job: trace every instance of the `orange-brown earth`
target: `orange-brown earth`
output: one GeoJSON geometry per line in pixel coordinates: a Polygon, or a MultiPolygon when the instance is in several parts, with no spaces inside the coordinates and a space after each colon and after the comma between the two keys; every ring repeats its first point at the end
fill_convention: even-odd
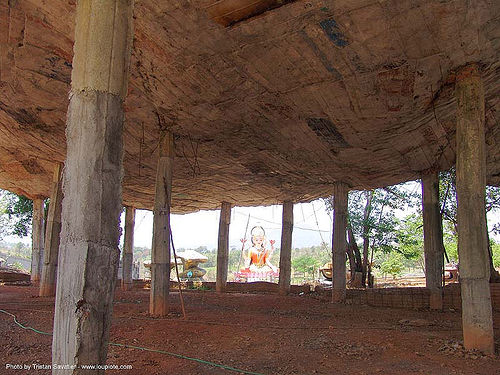
{"type": "MultiPolygon", "coordinates": [[[[113,323],[110,335],[111,342],[162,350],[262,374],[493,374],[500,372],[500,357],[468,352],[461,347],[461,324],[460,313],[455,311],[436,312],[348,305],[335,305],[316,299],[314,295],[288,296],[245,294],[221,294],[205,291],[188,291],[184,294],[188,320],[182,319],[178,294],[172,293],[172,312],[166,319],[152,319],[147,314],[149,294],[147,290],[135,290],[131,292],[116,291],[113,323]]],[[[51,337],[19,328],[8,315],[0,314],[0,374],[49,374],[50,370],[6,370],[6,364],[49,364],[51,356],[51,337]]],[[[133,369],[108,371],[113,374],[231,374],[236,372],[168,355],[121,347],[109,346],[108,365],[131,365],[133,369]]],[[[15,314],[21,323],[49,333],[52,329],[54,298],[39,298],[35,287],[0,286],[0,308],[15,314]]],[[[500,347],[500,313],[494,311],[494,319],[497,354],[500,347]]]]}

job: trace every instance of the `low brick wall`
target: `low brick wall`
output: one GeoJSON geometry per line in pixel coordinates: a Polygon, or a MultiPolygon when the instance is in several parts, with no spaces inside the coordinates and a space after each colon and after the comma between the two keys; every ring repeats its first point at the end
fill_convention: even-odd
{"type": "MultiPolygon", "coordinates": [[[[425,287],[405,287],[403,288],[357,289],[347,289],[346,296],[347,303],[352,304],[363,304],[380,307],[425,309],[429,308],[429,301],[430,293],[425,287]]],[[[265,282],[239,283],[229,282],[227,285],[227,292],[254,293],[278,293],[278,285],[273,283],[265,282]]],[[[461,301],[460,284],[454,283],[445,286],[443,290],[443,309],[450,309],[461,310],[461,301]]],[[[490,284],[493,311],[500,311],[500,283],[490,284]]],[[[309,293],[310,289],[309,285],[291,285],[291,294],[309,293]]],[[[134,280],[134,287],[140,289],[149,288],[150,284],[149,280],[134,280]]],[[[323,290],[317,287],[316,292],[320,294],[324,299],[329,299],[331,294],[331,290],[323,290]]],[[[215,282],[203,282],[202,287],[211,290],[215,290],[215,282]]],[[[171,289],[177,289],[177,283],[171,281],[171,289]]],[[[194,286],[192,282],[184,283],[188,288],[194,286]]]]}
{"type": "MultiPolygon", "coordinates": [[[[278,293],[278,284],[263,281],[261,282],[240,283],[230,282],[227,283],[227,292],[253,293],[278,293]]],[[[291,285],[291,294],[310,293],[310,285],[291,285]]],[[[134,280],[134,287],[139,289],[150,288],[150,280],[134,280]]],[[[215,282],[209,282],[203,281],[201,287],[205,289],[215,290],[215,282]]],[[[200,284],[190,282],[183,283],[188,289],[200,284]]],[[[177,288],[177,282],[171,280],[171,289],[174,290],[177,288]]]]}
{"type": "Polygon", "coordinates": [[[407,308],[429,308],[429,291],[425,288],[411,287],[413,288],[395,288],[373,289],[348,289],[346,295],[347,303],[358,304],[365,304],[378,307],[407,308]]]}
{"type": "MultiPolygon", "coordinates": [[[[425,309],[429,308],[429,301],[430,293],[428,289],[421,287],[407,287],[403,288],[359,289],[348,289],[346,295],[347,303],[356,304],[366,304],[371,306],[399,308],[408,308],[425,309]]],[[[443,291],[443,309],[450,309],[461,310],[461,302],[460,283],[446,285],[443,291]]],[[[493,311],[500,311],[500,283],[490,284],[493,311]]],[[[329,294],[329,290],[321,293],[329,294]]]]}

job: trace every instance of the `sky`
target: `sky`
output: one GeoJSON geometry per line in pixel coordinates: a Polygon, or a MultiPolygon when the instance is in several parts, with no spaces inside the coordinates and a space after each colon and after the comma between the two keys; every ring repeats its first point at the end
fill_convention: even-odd
{"type": "MultiPolygon", "coordinates": [[[[217,248],[218,229],[220,210],[212,211],[199,211],[195,213],[180,215],[171,215],[172,232],[176,249],[195,249],[201,246],[205,246],[209,249],[217,248]]],[[[282,205],[262,207],[233,207],[231,211],[231,220],[229,236],[229,242],[230,248],[241,249],[241,239],[245,237],[250,241],[250,229],[257,225],[261,226],[265,229],[267,240],[276,240],[275,246],[280,248],[281,233],[282,205]],[[250,218],[246,237],[245,230],[250,214],[250,218]]],[[[319,199],[308,203],[299,203],[294,205],[294,223],[292,243],[293,248],[309,247],[315,245],[320,245],[323,241],[331,245],[332,217],[327,211],[323,200],[319,199]]],[[[152,240],[153,217],[151,211],[143,210],[137,210],[136,215],[134,237],[134,246],[151,248],[152,240]]],[[[488,224],[490,228],[496,223],[500,222],[500,212],[488,212],[488,224]]],[[[16,243],[20,241],[27,244],[31,244],[31,236],[23,238],[8,236],[3,239],[7,242],[16,243]]],[[[406,183],[406,189],[410,191],[416,191],[420,188],[420,184],[415,182],[406,183]]],[[[397,217],[402,218],[412,212],[404,211],[396,212],[397,217]]],[[[124,212],[121,217],[121,226],[124,227],[124,212]]],[[[497,242],[500,242],[500,236],[493,236],[497,242]]],[[[123,235],[120,242],[123,243],[123,235]]]]}
{"type": "MultiPolygon", "coordinates": [[[[171,215],[172,233],[176,249],[187,248],[193,249],[201,246],[205,246],[210,249],[217,247],[220,210],[214,211],[200,211],[195,213],[180,215],[171,215]]],[[[282,205],[263,207],[233,207],[231,211],[231,218],[229,236],[229,247],[241,248],[241,239],[245,237],[246,224],[249,223],[246,237],[249,241],[250,230],[257,225],[262,226],[266,233],[267,240],[276,240],[275,246],[280,248],[281,233],[282,205]]],[[[315,245],[320,245],[322,241],[331,242],[332,220],[322,200],[317,200],[310,203],[294,204],[294,226],[292,242],[294,247],[303,247],[315,245]]],[[[153,219],[151,211],[137,210],[136,215],[134,235],[134,246],[143,247],[151,247],[153,219]]],[[[123,226],[124,215],[122,215],[122,224],[123,226]]]]}

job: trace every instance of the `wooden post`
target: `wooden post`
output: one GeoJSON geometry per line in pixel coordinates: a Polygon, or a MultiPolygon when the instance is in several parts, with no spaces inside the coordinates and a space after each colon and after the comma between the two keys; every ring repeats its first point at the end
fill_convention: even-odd
{"type": "Polygon", "coordinates": [[[54,169],[51,194],[48,213],[44,247],[44,257],[40,285],[39,296],[54,296],[56,291],[56,282],[61,226],[61,215],[63,194],[62,189],[62,164],[57,163],[54,169]]]}
{"type": "Polygon", "coordinates": [[[112,310],[119,260],[119,222],[122,209],[121,191],[124,111],[123,104],[127,91],[127,77],[133,33],[132,28],[133,0],[78,0],[76,7],[76,23],[71,92],[68,110],[66,131],[67,149],[64,178],[64,192],[61,239],[52,348],[52,363],[76,367],[68,370],[53,369],[53,374],[78,374],[89,373],[104,374],[104,370],[86,371],[79,367],[86,364],[104,365],[106,361],[112,310]]]}
{"type": "Polygon", "coordinates": [[[333,274],[332,303],[340,303],[345,301],[346,295],[346,255],[347,243],[346,239],[348,195],[348,188],[346,184],[341,182],[334,183],[334,217],[332,242],[333,252],[333,274]]]}
{"type": "Polygon", "coordinates": [[[122,290],[131,290],[133,286],[132,272],[133,260],[134,227],[135,225],[135,207],[126,206],[125,221],[124,242],[122,262],[122,290]]]}
{"type": "Polygon", "coordinates": [[[426,286],[430,291],[430,309],[442,310],[443,306],[442,288],[443,270],[443,251],[444,247],[443,243],[442,224],[439,201],[439,178],[438,173],[432,173],[422,177],[422,193],[424,244],[425,266],[426,286]]]}
{"type": "Polygon", "coordinates": [[[229,230],[231,211],[231,204],[227,202],[222,202],[220,214],[217,260],[216,289],[217,292],[225,292],[227,283],[229,248],[229,230]]]}
{"type": "Polygon", "coordinates": [[[38,284],[40,281],[42,267],[43,261],[42,257],[44,244],[44,199],[34,199],[33,202],[32,229],[32,249],[31,272],[31,280],[32,284],[38,284]]]}
{"type": "Polygon", "coordinates": [[[282,229],[280,254],[279,279],[279,293],[284,296],[290,292],[291,276],[291,254],[292,244],[293,222],[293,202],[287,201],[283,203],[282,229]]]}
{"type": "Polygon", "coordinates": [[[170,252],[170,211],[172,184],[172,173],[174,154],[174,145],[172,132],[162,131],[159,147],[159,156],[157,168],[156,181],[153,226],[153,235],[151,269],[151,279],[150,302],[149,312],[153,316],[166,316],[169,310],[168,305],[168,301],[170,285],[170,265],[171,261],[170,252]]]}
{"type": "Polygon", "coordinates": [[[457,123],[456,140],[457,158],[456,165],[458,216],[458,248],[460,264],[460,276],[462,307],[462,323],[464,339],[464,345],[466,349],[476,349],[486,353],[494,353],[494,341],[491,300],[489,283],[490,273],[488,251],[485,204],[486,166],[486,152],[484,122],[484,89],[478,68],[474,65],[470,65],[461,70],[457,75],[456,89],[457,111],[457,123]]]}

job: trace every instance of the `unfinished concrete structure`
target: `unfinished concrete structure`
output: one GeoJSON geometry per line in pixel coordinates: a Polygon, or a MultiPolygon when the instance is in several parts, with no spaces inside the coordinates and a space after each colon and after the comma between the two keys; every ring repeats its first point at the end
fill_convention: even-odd
{"type": "Polygon", "coordinates": [[[442,294],[444,258],[444,250],[442,224],[442,220],[439,201],[439,178],[438,173],[432,173],[422,177],[422,206],[423,220],[424,242],[424,251],[426,286],[430,291],[430,309],[442,310],[443,305],[443,298],[442,294]]]}
{"type": "Polygon", "coordinates": [[[62,201],[63,196],[62,189],[62,164],[55,163],[52,182],[52,190],[50,196],[49,210],[48,211],[44,247],[44,255],[41,274],[39,296],[54,296],[56,289],[56,278],[58,259],[60,241],[61,223],[62,201]]]}
{"type": "Polygon", "coordinates": [[[228,202],[222,202],[220,213],[218,244],[217,253],[216,276],[216,288],[217,292],[224,292],[226,288],[228,271],[229,249],[229,229],[231,217],[231,204],[228,202]]]}
{"type": "Polygon", "coordinates": [[[151,282],[150,305],[149,311],[152,316],[164,316],[168,314],[168,301],[170,285],[171,258],[170,249],[171,238],[170,217],[170,212],[172,192],[172,173],[174,154],[174,142],[172,133],[161,129],[158,150],[159,157],[158,159],[155,189],[154,208],[153,213],[154,217],[153,224],[153,240],[151,258],[151,282]]]}
{"type": "Polygon", "coordinates": [[[39,283],[41,276],[44,252],[44,220],[44,200],[35,198],[33,201],[32,230],[32,246],[31,269],[31,282],[35,284],[39,283]]]}
{"type": "Polygon", "coordinates": [[[292,245],[293,223],[293,202],[288,201],[283,203],[282,222],[282,228],[280,252],[279,273],[279,290],[280,294],[287,294],[290,292],[291,274],[291,257],[292,245]]]}
{"type": "Polygon", "coordinates": [[[125,217],[124,240],[122,262],[122,290],[128,290],[132,289],[133,283],[132,272],[133,274],[133,253],[134,237],[135,215],[135,207],[126,207],[125,217]]]}
{"type": "Polygon", "coordinates": [[[85,0],[79,1],[76,11],[76,25],[70,101],[67,118],[67,149],[64,178],[64,194],[62,213],[63,225],[61,235],[52,350],[53,363],[63,364],[70,367],[61,371],[53,368],[53,373],[86,373],[79,366],[83,364],[100,364],[106,361],[113,297],[119,260],[119,217],[122,209],[121,200],[122,162],[123,143],[122,138],[124,113],[123,102],[127,92],[128,67],[133,34],[132,29],[132,0],[85,0]]]}
{"type": "Polygon", "coordinates": [[[346,236],[348,207],[348,186],[342,182],[336,182],[333,187],[334,212],[332,236],[332,253],[333,275],[332,280],[333,284],[332,293],[332,302],[344,302],[346,295],[346,259],[347,243],[346,236]]]}
{"type": "MultiPolygon", "coordinates": [[[[131,12],[131,1],[110,1],[113,11],[102,2],[83,0],[76,2],[33,0],[0,4],[0,85],[0,131],[0,187],[31,197],[49,196],[54,163],[66,161],[65,192],[73,192],[66,201],[62,254],[78,253],[78,263],[62,257],[58,276],[65,279],[78,265],[92,272],[65,287],[78,291],[70,299],[63,298],[69,290],[58,288],[55,340],[62,359],[71,357],[76,346],[62,341],[63,334],[73,340],[78,328],[84,341],[92,334],[102,338],[89,355],[78,352],[77,361],[103,360],[113,282],[109,280],[117,258],[115,243],[120,194],[125,205],[155,210],[156,246],[153,276],[150,313],[163,316],[168,311],[168,210],[179,213],[218,208],[221,201],[236,205],[262,205],[289,201],[301,202],[336,193],[340,211],[346,205],[346,190],[375,188],[416,178],[457,164],[460,226],[460,261],[464,271],[463,296],[465,346],[492,351],[493,333],[484,264],[484,212],[480,209],[484,183],[500,185],[500,129],[498,122],[500,81],[498,24],[500,3],[486,0],[412,1],[387,0],[286,2],[260,1],[157,2],[151,0],[137,1],[134,8],[135,28],[128,90],[126,83],[131,12]],[[159,173],[165,129],[177,139],[166,159],[175,160],[175,173],[159,173]],[[68,314],[74,311],[99,311],[106,319],[96,322],[93,314],[79,329],[68,314]],[[126,116],[123,134],[123,180],[120,185],[121,157],[122,99],[126,116]],[[77,250],[87,240],[104,251],[94,259],[95,249],[77,250]],[[107,272],[104,284],[98,286],[91,276],[107,272]],[[102,125],[105,133],[88,131],[88,124],[102,125]],[[72,90],[65,138],[65,127],[70,81],[72,90]],[[467,179],[470,171],[478,180],[467,179]],[[95,156],[95,170],[89,167],[95,156]]],[[[335,253],[339,260],[344,222],[341,211],[335,221],[335,253]]],[[[334,300],[345,299],[345,279],[336,281],[334,300]]],[[[338,277],[345,272],[339,262],[338,277]]]]}

